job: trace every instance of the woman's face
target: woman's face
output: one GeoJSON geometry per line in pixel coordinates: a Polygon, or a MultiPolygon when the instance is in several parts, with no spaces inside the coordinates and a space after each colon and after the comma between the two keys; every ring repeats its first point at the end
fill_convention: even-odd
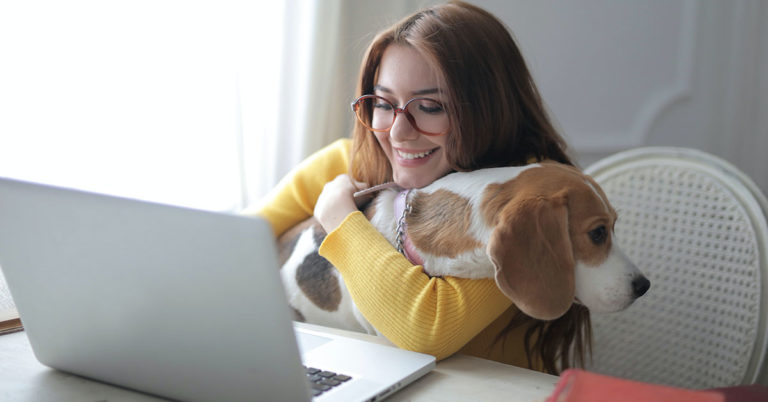
{"type": "MultiPolygon", "coordinates": [[[[427,185],[451,171],[447,159],[445,148],[447,134],[436,136],[423,135],[412,126],[408,119],[403,113],[399,113],[389,132],[374,132],[375,136],[389,160],[393,170],[394,181],[403,188],[419,188],[427,185]]],[[[438,88],[436,75],[429,66],[426,59],[410,46],[391,45],[384,52],[379,68],[378,79],[374,88],[374,93],[388,100],[400,109],[412,98],[430,98],[445,104],[445,95],[438,88]]],[[[442,111],[445,120],[449,117],[442,111]]]]}

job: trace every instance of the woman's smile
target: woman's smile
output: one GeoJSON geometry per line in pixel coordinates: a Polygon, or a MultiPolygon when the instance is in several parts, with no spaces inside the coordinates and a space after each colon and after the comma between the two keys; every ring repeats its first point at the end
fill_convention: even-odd
{"type": "Polygon", "coordinates": [[[440,149],[439,147],[437,148],[430,149],[423,151],[418,151],[406,149],[401,149],[395,148],[398,163],[413,166],[417,164],[421,164],[426,163],[429,159],[433,157],[436,151],[440,149]]]}

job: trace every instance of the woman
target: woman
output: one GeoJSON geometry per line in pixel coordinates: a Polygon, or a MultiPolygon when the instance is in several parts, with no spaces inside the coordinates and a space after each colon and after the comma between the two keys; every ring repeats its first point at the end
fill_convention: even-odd
{"type": "Polygon", "coordinates": [[[581,363],[589,335],[588,311],[575,304],[566,315],[552,322],[541,322],[524,316],[497,288],[492,279],[431,278],[394,249],[357,208],[352,194],[359,189],[392,181],[405,188],[420,188],[453,171],[465,171],[496,166],[521,165],[533,160],[550,159],[569,164],[564,143],[551,124],[524,61],[508,30],[494,16],[473,5],[455,2],[426,9],[407,18],[375,37],[364,58],[354,107],[357,117],[351,140],[339,140],[307,159],[286,177],[255,212],[270,221],[277,235],[314,214],[328,233],[319,253],[337,267],[359,310],[378,331],[399,347],[435,355],[438,360],[459,352],[552,373],[573,365],[568,350],[574,343],[577,363],[581,363]]]}

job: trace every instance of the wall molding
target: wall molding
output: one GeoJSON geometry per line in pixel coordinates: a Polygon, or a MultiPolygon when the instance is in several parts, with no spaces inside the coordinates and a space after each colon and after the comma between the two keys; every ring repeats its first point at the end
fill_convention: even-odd
{"type": "Polygon", "coordinates": [[[674,84],[651,95],[637,113],[626,130],[607,132],[577,132],[568,138],[572,148],[579,153],[612,153],[625,149],[645,145],[655,122],[659,117],[674,105],[691,98],[699,19],[699,2],[692,0],[684,0],[680,34],[678,40],[678,56],[674,84]]]}

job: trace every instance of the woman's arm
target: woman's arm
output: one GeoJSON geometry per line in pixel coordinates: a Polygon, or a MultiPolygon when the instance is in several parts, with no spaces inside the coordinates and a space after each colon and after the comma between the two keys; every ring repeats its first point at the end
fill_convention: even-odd
{"type": "Polygon", "coordinates": [[[431,278],[424,273],[421,266],[414,266],[381,235],[359,211],[349,215],[338,228],[331,232],[320,247],[320,254],[338,268],[357,306],[369,322],[387,338],[399,347],[433,355],[440,359],[447,357],[458,351],[510,307],[511,303],[498,289],[492,279],[474,280],[450,277],[442,278],[431,278]]]}
{"type": "Polygon", "coordinates": [[[347,172],[349,161],[349,149],[350,141],[346,138],[335,142],[320,150],[306,159],[284,177],[272,191],[257,204],[245,209],[242,213],[246,215],[260,215],[269,221],[276,236],[280,235],[288,229],[312,216],[318,198],[325,184],[339,175],[347,172]]]}

